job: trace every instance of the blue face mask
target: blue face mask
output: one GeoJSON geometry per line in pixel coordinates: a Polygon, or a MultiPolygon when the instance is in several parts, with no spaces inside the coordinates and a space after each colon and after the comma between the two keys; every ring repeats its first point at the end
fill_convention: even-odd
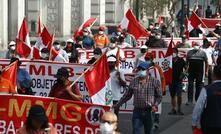
{"type": "Polygon", "coordinates": [[[138,77],[141,77],[142,78],[147,76],[147,74],[146,70],[141,70],[137,73],[138,77]]]}

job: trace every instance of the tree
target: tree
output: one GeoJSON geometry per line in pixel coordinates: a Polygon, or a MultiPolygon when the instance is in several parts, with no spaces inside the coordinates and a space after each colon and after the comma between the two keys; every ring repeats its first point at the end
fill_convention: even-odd
{"type": "Polygon", "coordinates": [[[221,0],[211,0],[210,4],[214,5],[216,8],[216,12],[217,12],[221,13],[221,0]]]}

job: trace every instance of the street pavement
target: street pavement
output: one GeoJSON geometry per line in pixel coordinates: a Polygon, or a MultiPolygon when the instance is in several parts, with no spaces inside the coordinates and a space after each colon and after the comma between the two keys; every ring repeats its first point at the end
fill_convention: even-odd
{"type": "MultiPolygon", "coordinates": [[[[162,113],[160,117],[160,126],[158,130],[153,132],[155,133],[153,134],[190,134],[192,133],[191,126],[191,117],[192,111],[194,106],[192,105],[186,106],[185,103],[187,100],[187,93],[183,93],[183,101],[182,108],[185,115],[181,116],[177,115],[168,115],[168,113],[171,109],[169,92],[167,95],[163,97],[163,104],[162,113]]],[[[132,113],[120,113],[119,118],[119,131],[123,134],[132,134],[132,120],[131,122],[132,117],[132,113]]]]}

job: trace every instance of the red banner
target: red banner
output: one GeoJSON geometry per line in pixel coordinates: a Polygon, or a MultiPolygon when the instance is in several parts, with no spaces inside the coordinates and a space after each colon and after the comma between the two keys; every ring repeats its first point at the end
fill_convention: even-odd
{"type": "Polygon", "coordinates": [[[59,134],[69,134],[73,133],[78,134],[96,134],[98,130],[100,117],[102,116],[105,111],[109,110],[110,107],[91,104],[65,100],[52,98],[34,97],[30,96],[8,95],[0,95],[2,101],[0,101],[0,134],[15,134],[16,130],[22,126],[25,122],[28,115],[28,112],[31,106],[32,105],[39,104],[44,107],[50,123],[54,125],[57,130],[59,134]]]}

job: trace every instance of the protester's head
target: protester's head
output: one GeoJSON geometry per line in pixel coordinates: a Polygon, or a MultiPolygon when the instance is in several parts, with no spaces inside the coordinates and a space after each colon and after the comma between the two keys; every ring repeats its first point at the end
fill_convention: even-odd
{"type": "Polygon", "coordinates": [[[10,41],[9,46],[8,44],[8,49],[14,51],[15,51],[16,47],[16,42],[14,41],[10,41]]]}
{"type": "Polygon", "coordinates": [[[116,31],[118,36],[120,36],[121,35],[123,31],[122,32],[122,28],[118,27],[117,27],[116,31]]]}
{"type": "Polygon", "coordinates": [[[61,47],[60,42],[61,41],[54,41],[53,46],[55,50],[59,51],[61,47]]]}
{"type": "Polygon", "coordinates": [[[164,23],[161,27],[161,29],[163,32],[167,31],[167,27],[164,23]]]}
{"type": "Polygon", "coordinates": [[[71,49],[73,47],[74,43],[73,38],[72,40],[71,38],[67,40],[66,43],[66,47],[67,49],[71,49]]]}
{"type": "Polygon", "coordinates": [[[98,59],[102,54],[102,50],[101,49],[97,47],[98,48],[95,48],[93,52],[95,60],[96,59],[98,59]]]}
{"type": "Polygon", "coordinates": [[[84,28],[83,31],[83,36],[87,36],[91,33],[90,32],[88,28],[84,28]]]}
{"type": "Polygon", "coordinates": [[[154,24],[152,23],[150,23],[148,28],[151,30],[155,29],[154,28],[154,24]]]}
{"type": "Polygon", "coordinates": [[[186,36],[187,35],[184,35],[180,38],[182,38],[182,43],[185,44],[187,39],[186,36]]]}
{"type": "Polygon", "coordinates": [[[148,69],[150,65],[146,62],[142,62],[138,65],[137,70],[137,76],[141,78],[145,78],[147,75],[147,69],[148,69]]]}
{"type": "Polygon", "coordinates": [[[215,29],[221,29],[221,24],[219,23],[218,22],[215,26],[215,29]]]}
{"type": "Polygon", "coordinates": [[[76,39],[76,44],[82,45],[83,41],[83,40],[82,36],[77,36],[76,39]]]}
{"type": "Polygon", "coordinates": [[[143,54],[145,54],[147,52],[148,48],[146,45],[142,45],[140,48],[140,52],[143,54]]]}
{"type": "Polygon", "coordinates": [[[40,55],[42,59],[48,59],[49,57],[49,49],[47,48],[43,48],[42,50],[41,48],[40,55]]]}
{"type": "Polygon", "coordinates": [[[49,128],[48,118],[43,107],[40,105],[34,105],[30,108],[29,112],[26,122],[26,129],[29,133],[32,132],[33,132],[33,130],[45,129],[49,128]]]}
{"type": "Polygon", "coordinates": [[[155,38],[157,39],[161,39],[161,33],[160,32],[156,32],[156,34],[155,38]]]}
{"type": "Polygon", "coordinates": [[[115,55],[111,55],[107,57],[107,60],[110,71],[113,71],[115,69],[116,65],[116,60],[117,60],[115,55]]]}
{"type": "Polygon", "coordinates": [[[210,9],[210,6],[208,4],[207,8],[210,9]]]}
{"type": "Polygon", "coordinates": [[[214,66],[213,73],[213,79],[216,80],[221,80],[221,64],[218,64],[214,66]]]}
{"type": "Polygon", "coordinates": [[[173,48],[173,58],[178,56],[178,49],[177,48],[173,48]]]}
{"type": "Polygon", "coordinates": [[[57,78],[57,81],[63,83],[69,78],[69,72],[67,68],[63,67],[62,67],[59,69],[58,70],[55,76],[53,77],[57,78]]]}
{"type": "Polygon", "coordinates": [[[209,38],[205,38],[203,41],[203,48],[209,48],[211,45],[211,40],[209,38]]]}
{"type": "Polygon", "coordinates": [[[118,41],[119,39],[119,43],[123,43],[125,40],[125,36],[122,34],[120,35],[118,41]]]}
{"type": "Polygon", "coordinates": [[[194,46],[194,50],[199,50],[200,49],[200,45],[199,42],[195,42],[194,46]]]}
{"type": "Polygon", "coordinates": [[[111,134],[117,130],[117,125],[118,121],[117,116],[113,113],[109,111],[107,112],[105,112],[101,118],[100,123],[100,133],[103,134],[111,134]]]}
{"type": "Polygon", "coordinates": [[[99,29],[99,34],[102,35],[105,33],[105,28],[106,30],[105,26],[100,26],[99,29]]]}
{"type": "Polygon", "coordinates": [[[116,47],[118,40],[116,37],[111,37],[110,40],[109,48],[112,49],[114,49],[116,47]]]}
{"type": "Polygon", "coordinates": [[[19,59],[20,58],[12,57],[10,60],[10,64],[11,64],[16,61],[18,61],[17,66],[18,64],[18,68],[22,63],[19,59]]]}
{"type": "Polygon", "coordinates": [[[154,65],[154,61],[153,63],[154,58],[153,54],[149,52],[147,52],[144,57],[146,63],[150,65],[150,66],[154,65]]]}
{"type": "Polygon", "coordinates": [[[61,41],[60,43],[61,49],[65,50],[63,49],[65,49],[67,45],[65,41],[61,41]]]}
{"type": "Polygon", "coordinates": [[[123,29],[123,33],[125,36],[128,35],[128,29],[123,29]]]}

